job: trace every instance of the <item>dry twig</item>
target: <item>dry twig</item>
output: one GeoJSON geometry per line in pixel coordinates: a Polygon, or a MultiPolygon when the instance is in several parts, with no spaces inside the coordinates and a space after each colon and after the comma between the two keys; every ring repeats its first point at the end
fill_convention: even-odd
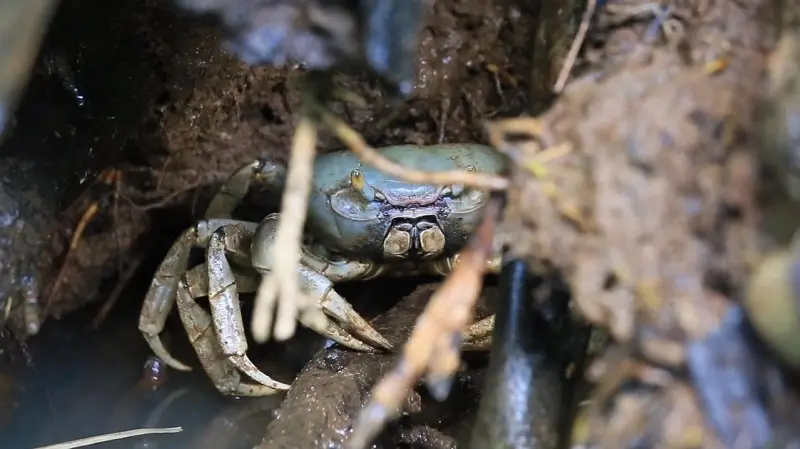
{"type": "MultiPolygon", "coordinates": [[[[86,208],[81,215],[73,231],[69,244],[63,257],[63,260],[47,295],[46,308],[56,300],[59,289],[64,279],[67,267],[72,254],[78,246],[86,229],[100,211],[101,203],[101,199],[94,199],[86,208]]],[[[114,186],[118,185],[121,174],[120,170],[113,168],[107,168],[101,172],[95,180],[94,184],[99,184],[106,187],[114,186]]],[[[84,199],[91,191],[87,190],[73,204],[76,204],[84,199]]],[[[72,205],[68,209],[72,209],[72,205]]]]}
{"type": "Polygon", "coordinates": [[[85,438],[77,440],[34,448],[35,449],[70,449],[89,446],[106,442],[146,435],[178,433],[182,431],[182,427],[172,427],[168,428],[148,428],[136,429],[85,438]]]}
{"type": "Polygon", "coordinates": [[[394,162],[381,155],[373,148],[368,145],[360,135],[343,121],[328,112],[322,112],[323,120],[335,133],[365,164],[370,165],[384,172],[409,182],[427,184],[462,184],[495,191],[504,190],[509,186],[509,180],[503,177],[484,173],[462,171],[458,170],[437,172],[431,172],[413,169],[394,162]]]}
{"type": "Polygon", "coordinates": [[[588,0],[587,5],[581,20],[580,26],[572,43],[553,89],[554,93],[559,94],[562,92],[577,59],[578,54],[585,40],[596,6],[596,0],[588,0]]]}
{"type": "Polygon", "coordinates": [[[126,268],[122,271],[115,287],[108,297],[103,305],[92,320],[92,328],[97,329],[105,320],[109,312],[114,306],[133,276],[141,265],[145,258],[146,253],[144,252],[136,255],[126,268]]]}
{"type": "Polygon", "coordinates": [[[494,226],[500,211],[499,203],[494,199],[487,206],[483,221],[470,243],[461,255],[459,262],[440,288],[432,297],[418,320],[397,364],[374,388],[369,402],[357,418],[347,446],[350,449],[364,449],[379,432],[388,420],[393,417],[417,381],[425,374],[427,387],[438,399],[443,399],[449,391],[453,376],[459,364],[462,335],[472,318],[474,306],[480,293],[488,259],[492,251],[494,226]]]}
{"type": "Polygon", "coordinates": [[[256,295],[253,313],[252,327],[253,337],[257,342],[264,342],[269,338],[274,318],[275,324],[273,335],[277,341],[285,340],[294,335],[298,315],[303,313],[303,320],[307,325],[324,327],[327,320],[321,309],[300,290],[298,277],[302,238],[307,212],[307,205],[313,173],[313,164],[316,152],[317,132],[317,125],[312,118],[304,116],[296,128],[292,144],[291,153],[274,248],[275,259],[273,271],[263,278],[256,295]]]}

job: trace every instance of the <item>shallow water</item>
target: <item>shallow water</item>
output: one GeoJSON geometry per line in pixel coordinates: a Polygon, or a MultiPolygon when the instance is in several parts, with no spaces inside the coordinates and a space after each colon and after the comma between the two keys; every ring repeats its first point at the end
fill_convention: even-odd
{"type": "MultiPolygon", "coordinates": [[[[58,321],[48,321],[39,335],[27,346],[27,357],[17,356],[0,374],[0,403],[3,409],[0,413],[0,447],[12,449],[27,449],[107,433],[145,427],[183,427],[182,433],[132,438],[97,446],[110,449],[133,448],[251,448],[261,440],[264,430],[283,396],[239,399],[222,397],[201,371],[185,373],[169,370],[166,382],[154,390],[151,382],[142,382],[144,365],[150,356],[149,350],[138,332],[136,309],[127,307],[113,313],[99,329],[92,330],[91,323],[95,310],[88,310],[58,321]]],[[[288,368],[265,370],[269,374],[284,380],[303,362],[299,360],[288,368]]],[[[197,366],[190,352],[176,344],[176,353],[193,366],[197,366]]],[[[285,359],[284,350],[277,350],[277,359],[285,359]]],[[[173,331],[176,337],[184,337],[173,331]]]]}
{"type": "MultiPolygon", "coordinates": [[[[92,446],[105,449],[251,449],[260,442],[284,395],[261,398],[231,398],[220,395],[200,367],[176,316],[170,316],[164,341],[177,358],[197,368],[187,373],[168,369],[166,380],[154,389],[142,370],[152,355],[137,328],[139,309],[153,270],[146,268],[131,281],[126,293],[98,329],[93,329],[92,322],[101,304],[97,304],[62,319],[46,321],[39,335],[30,340],[24,353],[16,351],[5,366],[0,366],[0,446],[4,449],[28,449],[108,433],[146,427],[184,427],[181,433],[139,437],[92,446]]],[[[265,373],[283,382],[290,382],[325,341],[302,326],[293,340],[286,344],[251,345],[248,354],[265,373]]],[[[413,289],[414,282],[398,279],[342,284],[336,288],[368,317],[376,315],[413,289]]],[[[243,295],[246,304],[249,298],[243,295]]]]}

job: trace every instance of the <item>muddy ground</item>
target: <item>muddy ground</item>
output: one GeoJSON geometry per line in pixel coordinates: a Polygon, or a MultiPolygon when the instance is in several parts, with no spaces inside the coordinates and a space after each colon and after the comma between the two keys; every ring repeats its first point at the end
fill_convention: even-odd
{"type": "MultiPolygon", "coordinates": [[[[515,254],[544,269],[561,271],[571,286],[577,310],[593,322],[605,326],[621,345],[610,352],[590,373],[604,388],[589,415],[585,439],[635,448],[645,438],[667,447],[730,446],[732,441],[761,442],[765,435],[752,421],[727,419],[699,427],[704,410],[715,409],[706,397],[693,396],[691,386],[703,390],[694,365],[686,367],[692,348],[707,345],[728,314],[762,248],[757,203],[759,168],[752,150],[753,106],[760,93],[766,56],[776,39],[773,3],[766,0],[683,1],[662,4],[640,1],[610,2],[598,15],[565,93],[539,117],[544,131],[535,142],[509,138],[497,146],[518,160],[502,231],[515,254]],[[550,176],[541,178],[525,168],[536,151],[566,143],[570,149],[548,165],[550,176]],[[643,388],[617,389],[632,378],[643,388]]],[[[122,169],[122,179],[108,197],[100,223],[74,252],[58,295],[47,310],[56,316],[96,299],[105,279],[110,289],[124,263],[143,254],[151,271],[174,236],[200,214],[209,195],[233,169],[257,156],[284,160],[298,109],[299,96],[292,86],[299,76],[295,68],[249,68],[220,50],[221,37],[212,25],[174,12],[163,1],[128,1],[104,22],[78,8],[68,18],[84,20],[98,35],[113,28],[136,64],[115,66],[99,56],[87,62],[79,56],[93,48],[88,42],[60,49],[79,87],[82,71],[109,71],[129,97],[86,94],[108,106],[104,118],[128,110],[124,124],[92,165],[94,173],[108,164],[122,169]]],[[[519,0],[439,0],[421,41],[415,97],[402,105],[392,105],[370,79],[339,75],[337,83],[367,99],[368,108],[337,105],[335,109],[373,144],[485,141],[484,121],[539,111],[549,98],[540,91],[552,82],[576,26],[570,21],[567,33],[536,25],[537,5],[519,0]],[[542,36],[563,36],[545,52],[530,50],[541,47],[542,36]]],[[[551,27],[558,17],[574,19],[575,4],[567,3],[540,22],[551,27]]],[[[325,136],[320,149],[327,151],[339,148],[336,142],[325,136]]]]}

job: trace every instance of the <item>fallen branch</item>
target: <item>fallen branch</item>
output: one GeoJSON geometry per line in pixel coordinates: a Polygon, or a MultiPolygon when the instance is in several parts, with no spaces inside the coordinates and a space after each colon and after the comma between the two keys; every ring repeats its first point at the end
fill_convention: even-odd
{"type": "Polygon", "coordinates": [[[553,89],[554,93],[559,94],[562,92],[568,80],[577,59],[579,52],[583,45],[596,7],[596,0],[588,0],[587,5],[581,20],[580,26],[572,43],[553,89]]]}
{"type": "Polygon", "coordinates": [[[506,178],[490,174],[457,170],[436,172],[430,172],[409,168],[390,160],[383,156],[365,142],[363,138],[353,129],[343,121],[329,112],[322,112],[323,122],[329,126],[337,136],[341,140],[359,157],[361,161],[382,171],[406,181],[414,183],[443,185],[448,184],[462,184],[495,191],[507,189],[509,182],[506,178]]]}
{"type": "Polygon", "coordinates": [[[426,383],[433,396],[443,400],[449,392],[453,376],[459,365],[462,334],[472,320],[474,306],[480,293],[488,259],[493,247],[494,225],[499,215],[500,206],[495,199],[487,205],[483,222],[462,254],[457,264],[442,286],[433,296],[417,322],[398,363],[374,388],[371,398],[357,418],[346,448],[351,449],[365,449],[387,422],[397,414],[403,402],[418,380],[426,374],[426,383]]]}
{"type": "Polygon", "coordinates": [[[316,153],[317,125],[312,118],[304,116],[296,128],[293,139],[290,158],[273,253],[275,258],[272,272],[263,278],[256,295],[253,312],[252,329],[254,341],[263,342],[269,338],[274,318],[274,338],[279,341],[286,340],[294,335],[299,314],[303,314],[303,322],[323,328],[327,320],[321,308],[300,291],[298,277],[302,238],[306,217],[308,200],[313,173],[313,164],[316,153]]]}
{"type": "Polygon", "coordinates": [[[146,428],[136,429],[85,438],[77,440],[45,446],[38,447],[33,449],[70,449],[89,446],[106,442],[119,440],[139,436],[158,434],[167,434],[178,433],[182,431],[182,427],[172,427],[168,428],[146,428]]]}

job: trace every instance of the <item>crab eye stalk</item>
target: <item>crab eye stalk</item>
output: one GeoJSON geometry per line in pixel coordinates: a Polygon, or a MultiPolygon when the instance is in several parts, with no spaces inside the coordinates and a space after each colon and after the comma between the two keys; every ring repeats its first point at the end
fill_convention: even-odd
{"type": "Polygon", "coordinates": [[[350,183],[352,187],[358,190],[363,190],[366,184],[366,182],[362,172],[357,169],[351,172],[350,177],[350,183]]]}
{"type": "Polygon", "coordinates": [[[365,178],[363,174],[360,170],[356,169],[351,172],[349,181],[352,188],[360,193],[366,201],[372,201],[376,199],[375,191],[372,187],[368,185],[365,178]]]}

